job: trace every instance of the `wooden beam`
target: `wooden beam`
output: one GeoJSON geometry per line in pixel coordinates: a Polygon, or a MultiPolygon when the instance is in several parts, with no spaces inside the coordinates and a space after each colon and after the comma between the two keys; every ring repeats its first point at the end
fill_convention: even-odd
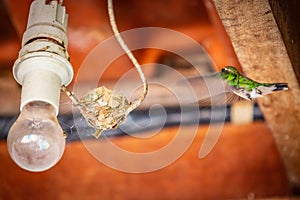
{"type": "Polygon", "coordinates": [[[269,0],[270,5],[274,16],[286,47],[289,57],[293,66],[294,71],[299,83],[300,79],[300,36],[300,28],[299,24],[300,18],[300,11],[299,13],[300,1],[298,0],[269,0]]]}
{"type": "Polygon", "coordinates": [[[292,188],[300,188],[300,94],[299,85],[289,58],[283,41],[269,4],[268,0],[245,0],[241,1],[229,0],[213,0],[214,4],[222,22],[231,41],[235,52],[246,75],[255,80],[265,82],[284,82],[288,83],[290,89],[267,96],[258,100],[260,107],[271,130],[286,168],[292,188]]]}

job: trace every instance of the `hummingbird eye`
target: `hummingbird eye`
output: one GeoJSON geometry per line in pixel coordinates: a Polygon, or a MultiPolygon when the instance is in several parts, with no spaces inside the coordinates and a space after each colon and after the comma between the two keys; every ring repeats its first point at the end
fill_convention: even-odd
{"type": "Polygon", "coordinates": [[[226,72],[229,70],[226,68],[222,68],[221,72],[225,73],[226,72]]]}

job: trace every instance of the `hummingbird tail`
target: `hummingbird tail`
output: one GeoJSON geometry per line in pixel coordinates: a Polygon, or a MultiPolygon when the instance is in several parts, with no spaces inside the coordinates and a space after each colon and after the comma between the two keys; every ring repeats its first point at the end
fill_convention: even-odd
{"type": "Polygon", "coordinates": [[[278,83],[274,84],[275,88],[273,89],[273,91],[288,90],[288,84],[286,83],[278,83]]]}

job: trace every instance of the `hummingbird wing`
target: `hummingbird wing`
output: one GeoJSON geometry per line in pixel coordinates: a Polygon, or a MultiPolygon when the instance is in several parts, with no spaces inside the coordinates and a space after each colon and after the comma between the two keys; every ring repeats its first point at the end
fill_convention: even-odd
{"type": "Polygon", "coordinates": [[[227,104],[231,104],[241,99],[241,98],[233,93],[233,91],[232,86],[228,85],[226,81],[218,77],[218,73],[214,73],[214,74],[202,76],[189,77],[186,79],[193,89],[194,90],[198,100],[198,102],[201,106],[218,105],[227,104]]]}

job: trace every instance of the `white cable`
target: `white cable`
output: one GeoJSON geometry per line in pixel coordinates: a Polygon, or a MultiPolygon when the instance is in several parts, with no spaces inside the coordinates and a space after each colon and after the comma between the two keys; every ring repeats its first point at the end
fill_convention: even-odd
{"type": "Polygon", "coordinates": [[[113,4],[112,0],[108,0],[108,12],[110,24],[114,34],[118,42],[121,47],[125,52],[135,67],[140,77],[143,84],[143,92],[139,99],[133,102],[131,109],[129,109],[128,113],[133,110],[140,105],[145,98],[147,94],[148,90],[148,86],[147,81],[140,65],[131,51],[125,43],[121,36],[119,31],[117,27],[114,13],[113,4]]]}

